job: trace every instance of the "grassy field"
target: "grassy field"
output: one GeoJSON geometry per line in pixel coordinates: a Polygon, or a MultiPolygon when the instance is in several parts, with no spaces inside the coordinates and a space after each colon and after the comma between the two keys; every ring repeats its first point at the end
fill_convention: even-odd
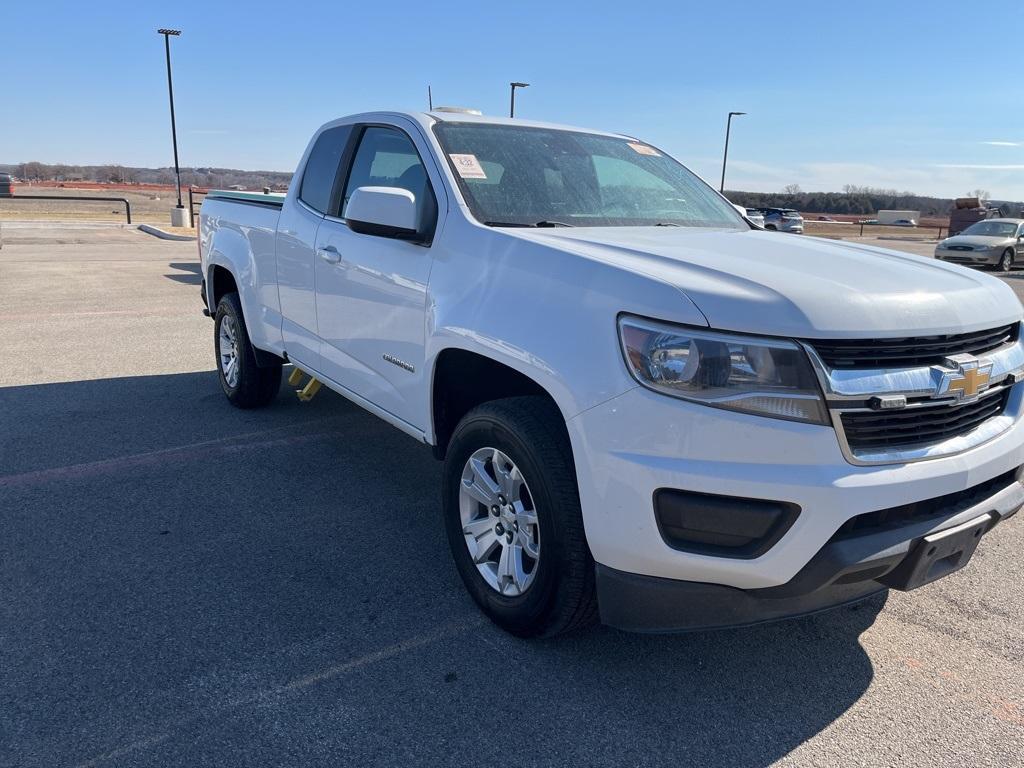
{"type": "MultiPolygon", "coordinates": [[[[912,227],[865,225],[863,229],[863,235],[873,237],[889,237],[901,239],[937,241],[939,230],[934,227],[912,227]]],[[[804,228],[805,234],[825,237],[844,238],[860,236],[861,232],[861,226],[855,223],[831,222],[821,222],[805,217],[804,228]]],[[[949,232],[943,224],[942,235],[946,236],[949,232]]]]}

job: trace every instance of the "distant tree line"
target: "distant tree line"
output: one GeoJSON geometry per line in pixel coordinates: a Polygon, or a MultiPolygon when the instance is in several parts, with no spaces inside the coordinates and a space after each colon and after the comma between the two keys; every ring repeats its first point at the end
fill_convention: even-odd
{"type": "MultiPolygon", "coordinates": [[[[138,183],[171,185],[175,183],[174,169],[170,167],[160,168],[143,168],[114,165],[83,166],[59,164],[46,164],[34,161],[19,164],[7,165],[0,164],[0,172],[5,172],[25,181],[46,181],[69,182],[82,181],[106,183],[131,184],[138,183]]],[[[212,187],[223,188],[238,185],[248,188],[258,189],[265,186],[278,187],[286,186],[291,179],[292,173],[265,171],[249,171],[213,167],[207,168],[181,168],[182,186],[212,187]]]]}
{"type": "MultiPolygon", "coordinates": [[[[940,198],[918,195],[911,192],[852,185],[845,185],[842,192],[803,192],[798,185],[791,184],[778,193],[766,193],[727,191],[726,195],[733,203],[752,208],[767,207],[790,208],[809,213],[826,213],[856,215],[872,215],[881,210],[919,210],[923,216],[943,217],[948,216],[953,206],[953,199],[940,198]]],[[[1024,207],[1024,203],[1013,201],[993,202],[989,204],[999,207],[1004,215],[1018,216],[1024,207]]],[[[985,200],[989,194],[983,190],[975,190],[964,196],[978,196],[985,200]]]]}

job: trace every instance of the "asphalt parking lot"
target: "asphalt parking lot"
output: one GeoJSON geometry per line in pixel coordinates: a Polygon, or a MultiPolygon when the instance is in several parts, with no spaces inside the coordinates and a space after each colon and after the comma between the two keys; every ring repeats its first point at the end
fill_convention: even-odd
{"type": "MultiPolygon", "coordinates": [[[[161,241],[126,228],[7,228],[0,258],[0,601],[0,766],[540,765],[637,766],[1018,766],[1024,738],[1024,520],[1015,519],[987,536],[969,568],[911,594],[897,593],[812,618],[734,631],[670,636],[630,635],[602,628],[555,641],[525,642],[507,636],[482,619],[459,583],[440,524],[439,467],[426,449],[329,391],[302,405],[285,388],[272,408],[251,413],[232,409],[220,392],[213,367],[212,323],[200,314],[196,244],[161,241]]],[[[1007,279],[1024,297],[1024,271],[1007,279]]]]}

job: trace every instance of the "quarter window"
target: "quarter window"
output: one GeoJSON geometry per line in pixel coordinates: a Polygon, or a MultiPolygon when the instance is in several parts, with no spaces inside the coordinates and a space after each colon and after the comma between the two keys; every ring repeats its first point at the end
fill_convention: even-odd
{"type": "Polygon", "coordinates": [[[302,180],[299,196],[302,201],[319,212],[328,213],[332,194],[339,167],[351,130],[351,126],[340,126],[324,131],[318,138],[307,161],[302,180]]]}

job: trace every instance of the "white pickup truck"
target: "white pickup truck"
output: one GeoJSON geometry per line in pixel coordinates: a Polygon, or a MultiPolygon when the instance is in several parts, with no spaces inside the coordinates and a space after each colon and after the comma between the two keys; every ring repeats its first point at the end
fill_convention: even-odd
{"type": "Polygon", "coordinates": [[[264,406],[275,400],[287,362],[425,444],[444,460],[442,510],[455,564],[471,596],[494,622],[520,636],[552,635],[596,621],[639,632],[739,625],[802,614],[855,601],[887,588],[910,590],[964,567],[984,534],[1024,505],[1022,306],[997,278],[940,261],[853,244],[766,232],[749,224],[727,201],[663,151],[633,137],[538,123],[437,111],[362,114],[327,123],[313,136],[285,197],[215,191],[202,203],[200,237],[204,300],[215,321],[214,339],[223,392],[239,408],[264,406]]]}

